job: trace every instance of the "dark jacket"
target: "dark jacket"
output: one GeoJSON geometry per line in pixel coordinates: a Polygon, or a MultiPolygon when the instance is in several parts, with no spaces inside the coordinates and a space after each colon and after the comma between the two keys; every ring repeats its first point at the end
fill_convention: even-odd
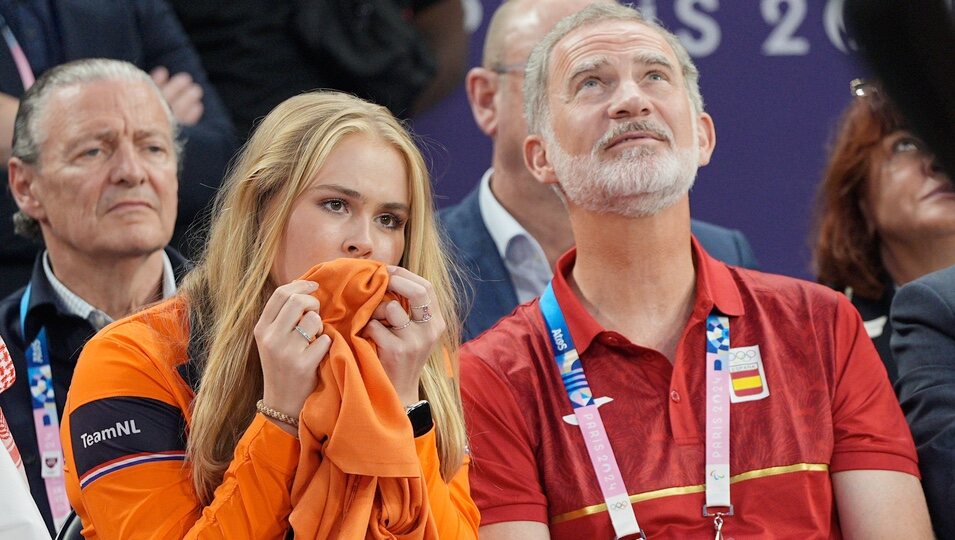
{"type": "Polygon", "coordinates": [[[936,536],[942,539],[955,538],[955,427],[955,266],[922,277],[900,288],[891,307],[894,330],[891,339],[891,348],[898,367],[897,393],[904,413],[911,429],[918,453],[923,486],[936,536]]]}
{"type": "MultiPolygon", "coordinates": [[[[480,213],[479,200],[479,188],[475,188],[457,205],[443,209],[440,213],[441,225],[453,248],[455,261],[463,271],[468,283],[457,283],[456,291],[467,316],[463,318],[463,340],[470,340],[490,327],[518,305],[515,289],[502,259],[480,213]]],[[[741,232],[694,220],[690,223],[692,231],[706,251],[715,258],[731,265],[756,269],[757,263],[749,243],[741,232]]]]}
{"type": "MultiPolygon", "coordinates": [[[[175,237],[171,244],[181,248],[185,245],[185,231],[190,224],[198,221],[221,182],[225,168],[236,148],[237,142],[230,118],[214,87],[209,83],[198,56],[171,9],[161,0],[51,0],[51,6],[57,25],[64,62],[86,58],[109,58],[129,61],[147,72],[158,66],[166,66],[171,73],[187,72],[203,89],[204,114],[198,124],[182,128],[182,135],[186,141],[179,183],[179,202],[175,237]]],[[[0,195],[0,297],[10,294],[18,284],[24,283],[29,277],[34,257],[39,249],[38,245],[14,235],[11,218],[18,208],[6,188],[0,195]]],[[[25,92],[9,48],[0,44],[0,91],[18,98],[25,92]]],[[[0,168],[0,183],[7,185],[6,164],[0,168]]]]}
{"type": "Polygon", "coordinates": [[[892,333],[892,325],[889,315],[895,291],[895,285],[886,277],[884,293],[880,299],[873,299],[865,298],[852,294],[851,301],[858,311],[886,369],[890,381],[894,385],[898,378],[898,369],[890,348],[890,337],[892,333]]]}
{"type": "MultiPolygon", "coordinates": [[[[9,423],[12,434],[22,457],[33,497],[48,527],[53,532],[51,515],[44,481],[41,477],[38,447],[34,425],[31,394],[24,351],[26,346],[34,340],[42,327],[46,328],[57,411],[61,418],[77,359],[86,341],[96,333],[88,320],[65,313],[61,308],[58,299],[43,269],[42,254],[36,258],[31,279],[31,293],[26,320],[26,340],[20,326],[20,305],[25,286],[0,302],[0,334],[7,346],[16,370],[16,380],[11,387],[0,395],[0,405],[9,423]]],[[[171,260],[178,283],[188,269],[188,262],[174,249],[167,247],[165,251],[171,260]]]]}

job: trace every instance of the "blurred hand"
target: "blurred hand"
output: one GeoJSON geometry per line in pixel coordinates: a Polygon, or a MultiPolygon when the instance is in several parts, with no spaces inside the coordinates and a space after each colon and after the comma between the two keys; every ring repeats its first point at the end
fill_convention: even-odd
{"type": "Polygon", "coordinates": [[[164,67],[160,66],[150,72],[151,77],[160,89],[164,97],[169,104],[175,118],[181,125],[188,126],[195,125],[202,117],[204,110],[202,101],[203,91],[202,87],[193,81],[192,76],[185,72],[181,72],[171,76],[168,70],[164,67]]]}
{"type": "Polygon", "coordinates": [[[420,400],[419,389],[420,378],[424,365],[439,339],[446,329],[431,283],[404,268],[389,266],[390,279],[386,290],[408,299],[411,310],[410,316],[398,301],[387,301],[378,306],[371,320],[363,331],[363,336],[374,341],[377,345],[380,361],[403,405],[408,406],[420,400]]]}
{"type": "MultiPolygon", "coordinates": [[[[313,281],[294,281],[276,289],[268,300],[254,329],[254,335],[261,362],[264,388],[263,401],[268,406],[292,417],[298,417],[306,399],[318,384],[318,366],[330,349],[331,339],[322,333],[324,329],[319,312],[320,302],[310,294],[319,286],[313,281]]],[[[293,427],[275,420],[276,425],[293,434],[297,433],[293,427]]]]}

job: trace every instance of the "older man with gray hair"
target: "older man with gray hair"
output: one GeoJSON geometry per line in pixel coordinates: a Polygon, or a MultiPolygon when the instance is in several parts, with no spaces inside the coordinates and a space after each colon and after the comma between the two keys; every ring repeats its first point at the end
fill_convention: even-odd
{"type": "Polygon", "coordinates": [[[696,67],[677,38],[630,7],[599,3],[564,19],[534,48],[525,71],[525,109],[530,134],[524,141],[524,160],[538,182],[558,188],[566,203],[576,245],[558,261],[553,280],[539,300],[524,305],[461,350],[462,391],[472,450],[471,489],[482,514],[482,539],[737,538],[932,538],[912,440],[882,364],[853,306],[841,295],[815,284],[726,265],[709,256],[691,236],[688,194],[699,167],[708,164],[715,147],[714,121],[703,109],[696,67]]]}
{"type": "Polygon", "coordinates": [[[14,126],[13,156],[9,161],[9,187],[19,208],[15,221],[18,234],[41,240],[45,247],[36,261],[29,284],[0,302],[0,334],[7,344],[17,372],[16,384],[0,396],[0,401],[22,455],[33,496],[51,532],[60,527],[70,511],[64,487],[58,424],[79,352],[91,335],[110,322],[175,293],[177,273],[185,269],[185,260],[168,246],[176,219],[179,151],[176,122],[166,101],[150,76],[131,64],[117,60],[87,59],[60,65],[44,73],[23,96],[14,126]]]}
{"type": "MultiPolygon", "coordinates": [[[[441,210],[441,220],[459,265],[471,279],[459,281],[458,294],[466,316],[463,321],[463,340],[468,340],[480,334],[510,312],[519,304],[540,296],[552,276],[556,260],[573,245],[574,239],[565,206],[553,189],[535,180],[523,161],[523,143],[528,133],[523,111],[524,105],[521,87],[526,63],[533,47],[562,18],[596,2],[610,3],[615,0],[506,0],[496,11],[488,24],[482,64],[468,71],[466,82],[467,94],[475,122],[492,141],[491,166],[472,190],[459,204],[441,210]]],[[[728,264],[752,268],[757,266],[755,255],[742,232],[691,219],[691,232],[709,254],[728,264]]]]}

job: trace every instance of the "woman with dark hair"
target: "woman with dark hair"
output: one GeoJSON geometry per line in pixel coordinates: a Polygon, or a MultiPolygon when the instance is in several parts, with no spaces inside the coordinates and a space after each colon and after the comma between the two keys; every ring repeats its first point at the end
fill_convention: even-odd
{"type": "Polygon", "coordinates": [[[858,309],[893,382],[897,380],[897,369],[889,348],[890,326],[887,318],[896,287],[936,270],[955,264],[955,189],[935,158],[910,131],[905,120],[874,84],[855,79],[851,85],[854,100],[844,113],[838,128],[818,197],[814,247],[814,266],[819,281],[844,292],[858,309]]]}

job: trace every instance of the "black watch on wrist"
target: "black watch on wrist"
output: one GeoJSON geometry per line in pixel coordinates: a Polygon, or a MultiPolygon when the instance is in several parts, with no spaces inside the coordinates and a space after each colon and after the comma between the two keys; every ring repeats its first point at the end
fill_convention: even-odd
{"type": "Polygon", "coordinates": [[[405,410],[413,429],[414,437],[417,438],[426,434],[433,428],[433,421],[430,404],[427,400],[421,400],[405,408],[405,410]]]}

